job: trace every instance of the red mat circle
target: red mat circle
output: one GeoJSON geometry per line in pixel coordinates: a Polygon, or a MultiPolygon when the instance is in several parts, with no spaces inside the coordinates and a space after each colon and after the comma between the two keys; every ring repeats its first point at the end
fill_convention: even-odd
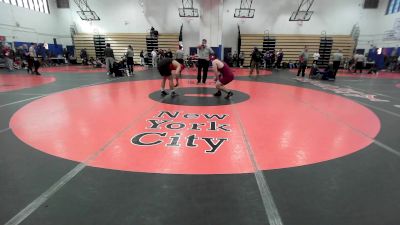
{"type": "Polygon", "coordinates": [[[39,76],[35,75],[17,74],[0,74],[0,92],[14,91],[17,90],[34,87],[54,82],[56,81],[56,78],[52,76],[39,76]]]}
{"type": "Polygon", "coordinates": [[[260,170],[284,168],[307,165],[337,158],[353,153],[369,145],[380,130],[380,121],[374,113],[365,107],[353,101],[339,96],[304,88],[277,84],[243,81],[234,81],[229,87],[246,93],[251,96],[249,100],[238,104],[208,107],[167,105],[149,99],[147,95],[159,89],[160,80],[153,80],[105,84],[75,89],[47,96],[28,104],[15,113],[10,122],[10,127],[17,137],[34,148],[52,155],[80,162],[86,162],[89,166],[128,171],[173,174],[233,174],[254,172],[249,150],[249,145],[260,170]],[[140,146],[135,140],[141,143],[154,145],[140,146]],[[210,152],[219,142],[220,148],[214,148],[215,152],[210,152]],[[194,129],[192,124],[199,124],[194,129]]]}

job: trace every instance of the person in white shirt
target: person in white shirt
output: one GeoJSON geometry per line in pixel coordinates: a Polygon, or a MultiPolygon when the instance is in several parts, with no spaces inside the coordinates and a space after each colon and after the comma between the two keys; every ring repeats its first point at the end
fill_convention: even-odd
{"type": "Polygon", "coordinates": [[[305,75],[305,70],[307,66],[307,62],[309,57],[308,51],[308,47],[306,46],[305,46],[303,51],[300,53],[299,58],[299,67],[297,75],[298,76],[300,75],[300,71],[302,73],[302,77],[306,76],[305,75]]]}
{"type": "Polygon", "coordinates": [[[313,54],[313,64],[317,64],[318,61],[320,57],[320,54],[317,52],[313,54]]]}
{"type": "Polygon", "coordinates": [[[241,51],[239,55],[239,62],[240,68],[242,68],[244,63],[244,60],[245,56],[243,51],[241,51]]]}
{"type": "Polygon", "coordinates": [[[339,69],[341,61],[343,60],[343,54],[341,50],[342,49],[338,49],[336,53],[333,53],[332,58],[333,64],[333,66],[334,80],[339,69]]]}
{"type": "Polygon", "coordinates": [[[357,70],[359,70],[361,74],[364,66],[365,60],[365,56],[362,54],[355,54],[354,59],[354,60],[356,64],[355,67],[354,72],[355,74],[357,70]]]}
{"type": "Polygon", "coordinates": [[[157,57],[157,53],[155,49],[153,49],[151,53],[152,57],[152,65],[155,69],[157,66],[157,61],[158,61],[157,57]]]}
{"type": "Polygon", "coordinates": [[[36,51],[36,46],[38,46],[34,43],[31,43],[31,46],[29,48],[29,54],[28,69],[28,74],[30,71],[33,75],[34,72],[36,75],[42,75],[38,72],[39,66],[40,68],[40,63],[39,63],[36,51]],[[34,67],[35,70],[33,71],[32,67],[34,67]]]}

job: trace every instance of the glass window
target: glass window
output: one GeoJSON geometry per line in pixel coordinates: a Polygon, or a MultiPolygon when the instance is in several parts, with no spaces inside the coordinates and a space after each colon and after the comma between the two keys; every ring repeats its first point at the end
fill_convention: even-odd
{"type": "Polygon", "coordinates": [[[42,0],[38,0],[39,6],[39,10],[40,12],[44,12],[43,5],[43,4],[42,0]]]}
{"type": "Polygon", "coordinates": [[[393,8],[394,12],[393,13],[399,12],[400,10],[399,11],[400,4],[400,0],[396,0],[395,2],[396,2],[394,6],[394,10],[393,8]]]}
{"type": "Polygon", "coordinates": [[[32,10],[49,14],[49,9],[48,0],[0,0],[0,2],[2,2],[6,4],[10,4],[19,7],[26,8],[32,10]]]}
{"type": "Polygon", "coordinates": [[[29,0],[23,0],[24,8],[29,8],[28,1],[29,0]]]}
{"type": "Polygon", "coordinates": [[[38,2],[37,0],[33,0],[34,4],[34,9],[35,11],[39,11],[39,7],[38,2]]]}
{"type": "Polygon", "coordinates": [[[44,12],[48,14],[49,14],[49,8],[48,1],[47,0],[43,0],[44,8],[44,12]]]}
{"type": "Polygon", "coordinates": [[[389,0],[388,6],[386,12],[386,14],[391,14],[395,13],[400,12],[400,0],[389,0]]]}
{"type": "Polygon", "coordinates": [[[29,5],[29,9],[32,10],[34,10],[34,7],[33,0],[28,0],[29,5]]]}

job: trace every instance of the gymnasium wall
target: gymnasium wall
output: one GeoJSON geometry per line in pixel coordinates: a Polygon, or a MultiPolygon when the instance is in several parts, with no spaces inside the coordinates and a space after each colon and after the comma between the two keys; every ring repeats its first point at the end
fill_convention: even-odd
{"type": "MultiPolygon", "coordinates": [[[[240,0],[223,0],[222,21],[222,40],[224,46],[236,49],[237,35],[237,24],[240,25],[242,33],[262,33],[268,29],[270,33],[281,34],[319,34],[324,30],[331,35],[349,35],[354,24],[358,23],[361,31],[359,47],[364,48],[369,48],[368,41],[373,42],[377,45],[393,46],[393,42],[386,42],[382,41],[384,31],[392,27],[395,19],[399,14],[385,16],[385,11],[389,0],[380,0],[379,9],[363,9],[363,0],[316,0],[311,10],[315,11],[311,20],[300,25],[296,22],[289,22],[288,20],[292,12],[296,10],[299,0],[254,0],[252,8],[256,8],[255,19],[241,19],[233,18],[234,10],[240,6],[240,0]]],[[[95,31],[112,33],[123,32],[140,33],[148,31],[152,25],[162,33],[177,33],[182,23],[184,27],[184,44],[186,52],[188,47],[197,45],[200,39],[202,18],[179,18],[177,9],[182,6],[181,0],[118,0],[112,5],[106,0],[89,0],[92,9],[99,13],[101,21],[91,23],[80,20],[75,12],[77,8],[75,4],[71,4],[72,18],[77,27],[79,32],[91,32],[95,31]]],[[[194,0],[194,7],[202,9],[199,0],[194,0]]]]}
{"type": "MultiPolygon", "coordinates": [[[[71,44],[70,32],[69,27],[74,24],[78,33],[140,33],[147,32],[152,25],[162,33],[178,33],[182,23],[184,27],[183,32],[185,50],[188,51],[188,47],[195,46],[199,43],[201,34],[202,18],[179,18],[177,9],[182,6],[182,0],[88,0],[90,7],[99,14],[101,20],[92,22],[82,21],[76,13],[78,9],[75,3],[70,0],[71,9],[56,9],[55,0],[49,0],[50,6],[50,15],[36,12],[2,3],[0,9],[0,35],[7,36],[10,41],[24,41],[45,42],[52,43],[53,37],[57,38],[59,44],[71,44]],[[18,21],[20,27],[15,26],[18,21]]],[[[236,49],[237,37],[237,24],[240,25],[242,33],[260,34],[268,29],[271,34],[320,34],[323,30],[332,35],[349,35],[354,24],[359,23],[361,31],[359,48],[369,48],[370,44],[374,44],[379,47],[395,46],[399,41],[383,41],[383,35],[385,31],[391,29],[396,18],[400,18],[400,13],[389,15],[384,15],[389,0],[380,0],[379,9],[362,9],[363,0],[316,0],[311,10],[315,11],[311,21],[305,22],[301,25],[295,22],[288,22],[290,15],[298,5],[299,0],[253,0],[253,6],[256,10],[254,19],[237,19],[233,17],[234,9],[240,7],[240,0],[223,0],[222,18],[218,17],[222,22],[222,45],[236,49]]],[[[202,9],[198,0],[194,0],[194,7],[202,9]]]]}
{"type": "Polygon", "coordinates": [[[72,41],[69,28],[71,23],[70,11],[66,9],[57,9],[56,4],[54,0],[49,0],[50,15],[15,6],[10,4],[0,3],[0,36],[6,36],[8,42],[20,41],[25,42],[53,43],[53,38],[57,38],[57,44],[71,45],[72,41]]]}
{"type": "MultiPolygon", "coordinates": [[[[199,45],[199,19],[190,19],[180,18],[178,14],[178,8],[182,7],[182,0],[120,0],[116,1],[102,0],[88,0],[91,9],[97,12],[101,20],[92,22],[82,21],[76,13],[72,13],[72,17],[79,33],[92,33],[96,32],[105,33],[140,33],[149,32],[151,25],[161,33],[179,33],[181,24],[183,24],[184,47],[188,52],[188,47],[199,45]]],[[[76,12],[78,9],[74,2],[70,11],[76,12]]],[[[195,7],[200,7],[195,0],[195,7]]]]}
{"type": "MultiPolygon", "coordinates": [[[[311,9],[314,13],[310,21],[302,23],[302,26],[296,22],[289,22],[290,15],[298,6],[299,1],[293,0],[287,0],[275,1],[273,0],[253,1],[253,6],[256,10],[254,19],[238,19],[233,17],[234,10],[240,6],[240,1],[236,0],[224,0],[224,15],[223,38],[225,47],[232,47],[236,50],[237,36],[237,24],[239,24],[241,29],[241,34],[262,34],[266,29],[272,34],[320,34],[324,31],[331,35],[349,35],[354,24],[358,23],[361,31],[360,39],[362,40],[359,47],[366,47],[364,42],[371,38],[374,33],[375,44],[384,44],[381,40],[385,29],[392,27],[395,17],[400,17],[400,13],[385,17],[385,10],[389,0],[380,0],[379,9],[363,9],[363,0],[337,0],[333,1],[329,0],[316,0],[311,9]]],[[[384,43],[388,45],[394,43],[384,43]]]]}
{"type": "Polygon", "coordinates": [[[394,24],[396,19],[400,20],[400,13],[385,15],[389,0],[380,0],[379,4],[378,9],[374,10],[365,10],[363,15],[365,19],[364,23],[364,29],[361,30],[361,34],[358,47],[367,49],[371,47],[369,46],[372,44],[378,47],[395,47],[400,45],[400,29],[398,34],[399,40],[384,40],[384,33],[389,30],[393,29],[394,24]]]}

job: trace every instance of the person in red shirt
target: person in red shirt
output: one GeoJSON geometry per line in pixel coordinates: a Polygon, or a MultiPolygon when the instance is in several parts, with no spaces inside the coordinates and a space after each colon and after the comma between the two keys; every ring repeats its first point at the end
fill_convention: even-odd
{"type": "Polygon", "coordinates": [[[9,71],[12,71],[13,69],[13,62],[14,58],[12,53],[12,49],[7,45],[5,45],[4,49],[3,47],[3,52],[4,58],[6,62],[6,66],[9,71]]]}
{"type": "Polygon", "coordinates": [[[226,88],[225,86],[231,82],[234,78],[234,75],[232,71],[228,65],[215,57],[215,55],[211,55],[210,59],[212,62],[212,67],[215,74],[216,88],[219,90],[213,95],[217,97],[222,95],[221,91],[226,93],[225,99],[229,99],[233,94],[233,92],[227,89],[226,88]]]}
{"type": "Polygon", "coordinates": [[[159,61],[158,66],[158,70],[160,74],[163,78],[161,85],[161,95],[164,96],[169,94],[165,91],[165,84],[168,79],[169,81],[169,85],[171,92],[171,96],[175,96],[177,95],[173,87],[177,87],[179,85],[178,82],[178,76],[181,72],[183,66],[177,61],[173,59],[169,58],[164,58],[159,61]],[[177,82],[175,86],[173,83],[173,81],[174,75],[172,75],[172,70],[175,70],[177,75],[176,74],[175,78],[177,82]]]}

